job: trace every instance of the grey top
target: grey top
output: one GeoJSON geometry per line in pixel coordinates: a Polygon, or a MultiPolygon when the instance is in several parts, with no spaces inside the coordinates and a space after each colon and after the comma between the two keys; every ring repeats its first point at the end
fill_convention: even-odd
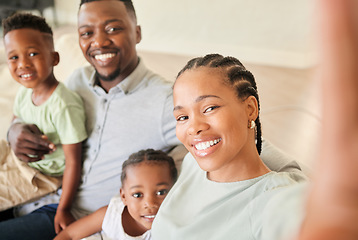
{"type": "Polygon", "coordinates": [[[125,79],[107,93],[100,87],[96,85],[95,70],[89,66],[78,69],[69,78],[67,84],[68,88],[77,92],[83,99],[86,111],[88,138],[85,144],[83,162],[82,181],[72,208],[72,212],[77,218],[94,211],[103,206],[109,204],[110,199],[118,192],[121,185],[120,179],[122,163],[127,159],[129,155],[142,149],[150,148],[168,150],[180,143],[175,134],[176,121],[172,113],[173,106],[172,95],[172,83],[168,82],[145,67],[141,59],[136,69],[125,79]]]}

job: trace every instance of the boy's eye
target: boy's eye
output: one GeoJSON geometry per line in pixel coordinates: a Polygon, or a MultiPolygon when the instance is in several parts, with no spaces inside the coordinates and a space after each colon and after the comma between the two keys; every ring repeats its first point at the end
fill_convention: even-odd
{"type": "Polygon", "coordinates": [[[178,116],[176,120],[179,121],[183,121],[188,119],[188,116],[179,116],[179,118],[178,116]]]}
{"type": "Polygon", "coordinates": [[[139,198],[143,196],[143,194],[141,193],[135,193],[131,195],[135,198],[139,198]]]}
{"type": "Polygon", "coordinates": [[[9,60],[14,60],[18,59],[18,56],[13,56],[9,57],[9,60]]]}
{"type": "Polygon", "coordinates": [[[168,192],[168,190],[167,189],[164,189],[159,191],[156,193],[158,196],[166,195],[168,192]]]}
{"type": "Polygon", "coordinates": [[[33,52],[28,55],[32,57],[38,55],[38,53],[34,52],[33,52]]]}

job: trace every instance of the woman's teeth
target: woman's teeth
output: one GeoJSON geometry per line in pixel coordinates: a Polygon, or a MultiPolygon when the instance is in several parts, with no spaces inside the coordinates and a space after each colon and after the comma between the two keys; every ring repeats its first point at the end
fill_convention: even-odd
{"type": "Polygon", "coordinates": [[[221,138],[218,139],[205,142],[201,142],[195,145],[195,148],[198,150],[204,150],[210,147],[215,145],[221,141],[221,138]]]}

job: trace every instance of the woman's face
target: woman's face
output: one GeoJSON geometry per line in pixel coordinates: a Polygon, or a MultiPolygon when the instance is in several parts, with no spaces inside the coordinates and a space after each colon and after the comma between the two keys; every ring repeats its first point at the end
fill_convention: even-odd
{"type": "Polygon", "coordinates": [[[220,177],[231,171],[236,167],[240,160],[248,156],[247,153],[255,145],[253,129],[248,128],[248,122],[257,118],[257,103],[255,98],[251,96],[246,99],[239,99],[234,89],[224,83],[224,75],[220,71],[204,67],[185,71],[176,81],[174,88],[174,115],[177,121],[176,132],[178,138],[196,159],[200,167],[209,173],[212,180],[219,180],[220,177]]]}

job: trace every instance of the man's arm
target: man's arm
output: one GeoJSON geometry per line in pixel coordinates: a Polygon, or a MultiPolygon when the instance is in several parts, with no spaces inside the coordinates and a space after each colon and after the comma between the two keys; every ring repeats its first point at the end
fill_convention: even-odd
{"type": "Polygon", "coordinates": [[[27,162],[34,162],[43,159],[43,156],[52,152],[56,149],[54,144],[48,140],[46,136],[42,133],[36,125],[32,124],[27,124],[19,122],[14,122],[10,127],[8,133],[8,140],[12,149],[17,157],[21,160],[27,162]]]}

